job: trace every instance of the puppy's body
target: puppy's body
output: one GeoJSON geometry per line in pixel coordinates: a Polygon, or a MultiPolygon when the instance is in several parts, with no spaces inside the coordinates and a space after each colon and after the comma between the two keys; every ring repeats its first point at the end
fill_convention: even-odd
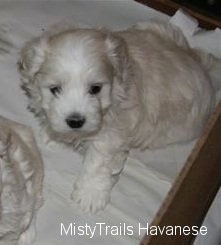
{"type": "Polygon", "coordinates": [[[35,219],[36,213],[42,204],[42,191],[43,167],[41,158],[31,131],[28,127],[14,122],[10,120],[0,117],[0,206],[0,245],[30,245],[35,237],[35,219]]]}
{"type": "Polygon", "coordinates": [[[196,60],[196,54],[188,48],[175,45],[173,40],[165,40],[165,37],[152,32],[131,30],[126,32],[119,33],[127,43],[129,56],[133,58],[134,65],[132,65],[134,74],[132,78],[127,78],[131,84],[126,99],[122,103],[125,108],[128,104],[135,103],[128,111],[120,110],[120,122],[126,118],[125,124],[128,128],[126,135],[131,135],[130,145],[131,147],[152,148],[164,147],[165,145],[177,142],[190,140],[197,136],[201,130],[214,102],[213,91],[208,73],[206,73],[204,66],[196,60]]]}
{"type": "Polygon", "coordinates": [[[143,30],[133,28],[128,30],[114,33],[108,33],[99,30],[81,29],[71,30],[44,36],[28,43],[22,52],[21,71],[23,78],[23,87],[30,98],[30,107],[40,119],[50,138],[69,144],[76,144],[77,146],[83,142],[87,143],[84,161],[84,168],[74,188],[73,197],[87,211],[97,211],[105,206],[109,199],[111,189],[116,180],[116,176],[120,173],[130,148],[152,148],[163,147],[169,144],[190,140],[198,135],[214,104],[214,93],[210,79],[215,58],[204,54],[189,47],[181,32],[168,25],[155,23],[147,25],[143,30]]]}

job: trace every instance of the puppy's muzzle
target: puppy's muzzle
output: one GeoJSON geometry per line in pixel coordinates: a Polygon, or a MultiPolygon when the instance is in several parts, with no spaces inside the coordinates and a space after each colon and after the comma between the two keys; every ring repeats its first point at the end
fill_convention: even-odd
{"type": "Polygon", "coordinates": [[[84,124],[86,120],[85,117],[84,117],[81,115],[77,113],[73,113],[75,114],[70,115],[66,120],[67,125],[71,128],[73,129],[77,128],[81,128],[84,124]]]}

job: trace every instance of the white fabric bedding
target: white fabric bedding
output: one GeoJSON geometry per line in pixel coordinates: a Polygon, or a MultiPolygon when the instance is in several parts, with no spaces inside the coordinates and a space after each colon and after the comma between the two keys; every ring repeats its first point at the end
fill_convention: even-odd
{"type": "MultiPolygon", "coordinates": [[[[28,125],[33,128],[43,156],[45,167],[44,195],[45,199],[44,205],[39,212],[37,223],[37,236],[35,245],[48,245],[93,244],[138,244],[144,233],[144,229],[139,235],[139,225],[143,227],[150,223],[168,191],[173,181],[189,154],[195,142],[183,145],[177,145],[161,150],[139,153],[133,151],[119,181],[113,189],[111,202],[104,211],[91,215],[82,213],[76,205],[71,202],[70,197],[73,182],[81,168],[81,157],[70,150],[63,148],[50,149],[40,141],[38,124],[32,115],[26,109],[27,101],[19,86],[19,77],[16,67],[19,49],[26,40],[38,35],[49,26],[60,22],[80,22],[92,26],[103,26],[114,29],[122,29],[141,21],[147,21],[151,18],[159,18],[167,21],[170,17],[130,0],[114,1],[29,1],[0,1],[0,114],[9,118],[28,125]],[[61,222],[67,230],[72,222],[73,234],[69,230],[68,235],[61,236],[61,222]],[[74,227],[77,233],[81,233],[78,229],[80,225],[84,225],[84,232],[88,231],[88,235],[74,234],[74,227]],[[92,228],[96,226],[94,237],[86,228],[86,223],[92,228]],[[109,224],[115,231],[110,235],[110,228],[105,229],[109,224]],[[100,225],[96,223],[105,223],[100,225]]],[[[221,241],[219,235],[221,227],[221,215],[219,211],[221,204],[221,198],[219,194],[204,223],[208,228],[208,235],[197,239],[196,245],[218,245],[221,241]]],[[[200,46],[221,56],[221,30],[217,29],[213,32],[203,32],[187,38],[193,46],[200,46]]]]}

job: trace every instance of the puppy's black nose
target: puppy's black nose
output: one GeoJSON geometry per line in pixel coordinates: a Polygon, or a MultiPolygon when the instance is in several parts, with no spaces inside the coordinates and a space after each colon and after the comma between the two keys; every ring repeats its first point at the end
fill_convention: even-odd
{"type": "Polygon", "coordinates": [[[77,113],[75,113],[71,115],[66,119],[66,122],[69,127],[74,129],[75,128],[81,128],[84,124],[86,120],[85,117],[84,117],[77,113]]]}

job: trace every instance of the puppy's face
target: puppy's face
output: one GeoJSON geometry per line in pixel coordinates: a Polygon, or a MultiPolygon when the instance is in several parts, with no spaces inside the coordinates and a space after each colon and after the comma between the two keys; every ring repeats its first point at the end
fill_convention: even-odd
{"type": "MultiPolygon", "coordinates": [[[[30,86],[27,85],[31,97],[38,92],[40,96],[40,104],[38,103],[47,118],[47,122],[52,130],[58,133],[69,134],[89,134],[98,131],[102,124],[103,116],[110,106],[112,99],[112,89],[114,77],[114,61],[110,57],[110,42],[105,41],[104,34],[98,31],[82,30],[74,31],[57,34],[47,39],[47,41],[38,40],[38,47],[33,48],[33,42],[31,49],[28,44],[23,53],[23,58],[22,62],[23,74],[35,88],[35,92],[31,92],[30,86]],[[36,93],[36,86],[38,90],[36,93]]],[[[37,106],[35,101],[32,106],[37,106]]]]}
{"type": "Polygon", "coordinates": [[[102,122],[102,118],[111,103],[111,90],[113,78],[113,71],[112,66],[103,50],[104,50],[103,42],[83,33],[67,33],[53,38],[49,43],[50,47],[44,63],[37,76],[38,82],[42,96],[42,107],[45,111],[52,129],[58,132],[64,133],[73,131],[84,132],[92,132],[97,131],[101,126],[102,122]]]}

